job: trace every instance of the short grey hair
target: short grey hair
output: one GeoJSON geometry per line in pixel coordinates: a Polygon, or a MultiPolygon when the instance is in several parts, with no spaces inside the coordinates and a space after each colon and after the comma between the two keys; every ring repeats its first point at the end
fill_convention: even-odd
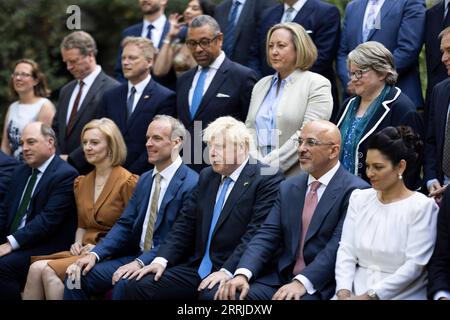
{"type": "Polygon", "coordinates": [[[55,146],[56,144],[56,135],[54,131],[51,126],[48,125],[41,122],[38,122],[41,124],[40,131],[43,137],[44,136],[45,138],[49,138],[53,139],[55,146]]]}
{"type": "Polygon", "coordinates": [[[382,44],[375,41],[369,41],[359,45],[349,53],[347,60],[348,69],[351,63],[362,69],[369,68],[382,75],[386,74],[385,82],[389,85],[393,85],[397,82],[398,74],[395,69],[393,54],[382,44]]]}
{"type": "Polygon", "coordinates": [[[213,30],[215,36],[216,36],[221,32],[220,27],[217,21],[212,17],[208,15],[201,15],[194,18],[189,25],[189,28],[198,28],[207,25],[213,30]]]}
{"type": "Polygon", "coordinates": [[[203,141],[206,143],[210,142],[216,136],[220,134],[224,134],[227,140],[234,143],[239,144],[244,144],[248,150],[253,143],[252,136],[250,132],[243,122],[239,121],[231,116],[218,117],[215,121],[210,123],[204,131],[203,136],[203,141]]]}
{"type": "Polygon", "coordinates": [[[128,36],[123,39],[122,44],[122,48],[130,44],[132,44],[138,47],[142,52],[144,56],[147,61],[153,60],[156,53],[156,50],[154,46],[152,41],[147,38],[140,37],[136,37],[128,36]]]}
{"type": "Polygon", "coordinates": [[[65,37],[61,43],[60,48],[62,50],[79,49],[81,54],[85,56],[92,53],[95,57],[98,51],[95,40],[89,33],[82,31],[75,31],[65,37]]]}
{"type": "Polygon", "coordinates": [[[443,39],[441,38],[447,35],[450,34],[450,26],[446,28],[441,31],[438,36],[439,39],[443,39]]]}
{"type": "Polygon", "coordinates": [[[153,121],[158,120],[165,121],[169,123],[171,127],[171,140],[175,140],[176,138],[180,138],[182,142],[182,145],[186,138],[187,133],[183,124],[177,119],[173,117],[168,115],[164,115],[160,114],[161,115],[156,115],[153,119],[153,121]]]}

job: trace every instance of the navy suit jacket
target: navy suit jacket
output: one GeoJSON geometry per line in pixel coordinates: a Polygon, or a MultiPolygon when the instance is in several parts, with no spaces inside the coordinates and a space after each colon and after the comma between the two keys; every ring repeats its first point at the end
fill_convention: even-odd
{"type": "Polygon", "coordinates": [[[19,163],[16,159],[12,157],[7,155],[2,151],[0,149],[0,204],[2,203],[5,195],[6,195],[8,188],[9,183],[11,179],[12,173],[15,168],[19,163]]]}
{"type": "MultiPolygon", "coordinates": [[[[238,268],[246,268],[250,270],[255,278],[264,283],[274,286],[281,286],[291,281],[295,277],[292,273],[298,255],[302,226],[301,215],[307,190],[308,174],[302,173],[281,183],[277,199],[266,220],[250,242],[239,263],[238,268]],[[277,272],[266,275],[258,279],[262,272],[264,266],[274,257],[274,253],[281,248],[283,249],[277,260],[277,272]]],[[[319,202],[313,216],[305,237],[304,258],[306,266],[301,273],[309,280],[320,294],[321,299],[330,299],[334,293],[335,287],[335,279],[334,275],[336,255],[341,235],[343,222],[347,211],[349,198],[353,190],[370,187],[366,182],[346,171],[344,167],[340,166],[328,185],[319,202]]]]}
{"type": "Polygon", "coordinates": [[[432,179],[438,179],[442,186],[444,179],[444,174],[442,170],[443,150],[445,138],[445,132],[448,109],[450,101],[450,78],[448,78],[436,85],[432,92],[427,126],[426,129],[426,134],[424,156],[424,183],[432,179]]]}
{"type": "MultiPolygon", "coordinates": [[[[212,272],[217,271],[223,268],[233,273],[248,243],[265,219],[276,198],[278,187],[284,176],[271,167],[273,175],[262,175],[261,170],[269,167],[258,162],[254,164],[247,163],[226,200],[212,235],[210,246],[210,255],[213,266],[212,272]]],[[[193,268],[198,268],[205,253],[217,193],[221,179],[221,175],[213,171],[211,167],[207,167],[200,174],[198,185],[191,197],[188,205],[174,224],[171,232],[157,254],[158,257],[163,257],[168,260],[168,267],[184,263],[193,268]]]]}
{"type": "MultiPolygon", "coordinates": [[[[12,234],[20,246],[19,251],[23,249],[35,249],[37,253],[46,254],[66,249],[72,243],[76,227],[76,210],[73,189],[73,183],[78,174],[77,171],[56,155],[49,165],[36,186],[29,205],[25,226],[12,234]]],[[[21,198],[32,170],[28,165],[24,164],[16,168],[13,174],[14,178],[11,182],[7,196],[9,200],[0,205],[0,241],[5,242],[19,206],[21,198]]]]}
{"type": "MultiPolygon", "coordinates": [[[[422,47],[425,28],[425,4],[424,0],[385,0],[381,10],[381,29],[371,29],[367,41],[376,41],[382,43],[386,48],[390,50],[394,57],[394,61],[399,77],[396,85],[412,100],[416,107],[423,106],[423,101],[419,71],[418,57],[422,47]]],[[[345,89],[348,82],[347,56],[350,52],[363,42],[362,37],[362,27],[366,8],[368,0],[354,0],[348,4],[346,8],[338,54],[336,68],[340,79],[345,89]]]]}
{"type": "Polygon", "coordinates": [[[101,260],[110,257],[127,256],[136,254],[141,261],[148,265],[154,258],[159,247],[169,232],[180,211],[186,204],[189,196],[195,187],[198,180],[198,174],[183,164],[178,169],[170,182],[159,208],[155,224],[153,238],[153,246],[150,251],[141,253],[139,245],[142,233],[143,225],[147,210],[153,181],[153,170],[147,172],[141,176],[134,192],[127,206],[119,219],[108,233],[92,251],[96,253],[101,260]]]}
{"type": "MultiPolygon", "coordinates": [[[[232,55],[228,57],[233,61],[243,65],[248,66],[250,57],[250,50],[256,31],[256,27],[265,9],[276,4],[275,0],[246,0],[246,1],[236,24],[234,35],[234,42],[232,55]]],[[[228,25],[228,20],[233,2],[232,0],[224,0],[215,9],[214,17],[219,24],[221,30],[224,34],[228,25]]]]}
{"type": "Polygon", "coordinates": [[[68,83],[60,90],[58,102],[52,126],[56,134],[58,146],[58,151],[62,154],[68,154],[69,158],[68,162],[74,166],[81,174],[85,174],[91,171],[93,168],[85,159],[81,144],[81,133],[85,124],[94,119],[98,118],[100,109],[100,103],[103,96],[104,92],[119,85],[117,81],[107,75],[102,71],[94,81],[77,112],[74,124],[71,132],[66,137],[66,120],[71,96],[77,84],[75,80],[68,83]]]}
{"type": "MultiPolygon", "coordinates": [[[[411,127],[413,131],[419,135],[423,142],[424,133],[423,122],[421,116],[417,112],[413,103],[398,87],[393,87],[382,103],[382,108],[379,108],[374,114],[367,125],[358,144],[357,151],[357,159],[355,165],[355,170],[354,174],[363,178],[364,180],[369,181],[365,171],[365,162],[368,145],[371,136],[388,126],[407,126],[411,127]]],[[[409,189],[416,190],[422,186],[422,181],[420,177],[421,167],[422,163],[417,163],[417,170],[408,177],[405,177],[405,183],[409,189]]],[[[351,98],[344,102],[344,107],[341,114],[337,117],[338,121],[336,125],[340,128],[351,103],[354,98],[351,98]]]]}
{"type": "Polygon", "coordinates": [[[434,251],[427,267],[428,271],[428,298],[433,299],[434,294],[441,290],[450,292],[450,190],[447,190],[444,195],[438,216],[437,227],[437,236],[434,251]]]}
{"type": "Polygon", "coordinates": [[[232,116],[241,121],[245,122],[247,115],[252,91],[253,87],[256,82],[256,74],[250,69],[225,58],[204,95],[197,111],[193,119],[190,114],[189,93],[197,68],[193,68],[185,73],[178,79],[177,86],[177,111],[178,117],[190,133],[190,137],[186,143],[183,150],[183,158],[187,164],[197,172],[207,166],[201,157],[201,164],[194,164],[193,158],[194,143],[199,146],[202,146],[202,152],[205,146],[202,142],[202,134],[201,130],[194,131],[194,121],[201,121],[202,130],[206,128],[209,123],[222,116],[232,116]]]}
{"type": "Polygon", "coordinates": [[[117,124],[124,138],[127,148],[127,158],[124,167],[131,172],[140,175],[152,167],[147,161],[146,140],[146,134],[148,127],[154,116],[160,114],[175,115],[175,105],[176,101],[174,92],[157,83],[152,78],[145,88],[134,110],[129,119],[127,119],[127,106],[128,84],[126,83],[105,93],[102,103],[102,115],[111,119],[117,124]]]}
{"type": "MultiPolygon", "coordinates": [[[[444,65],[441,61],[442,54],[440,50],[440,40],[438,37],[439,33],[448,26],[443,24],[444,14],[444,1],[440,1],[439,3],[426,11],[425,38],[425,46],[427,70],[427,90],[426,92],[427,102],[429,102],[432,90],[436,84],[444,80],[448,77],[447,71],[444,65]]],[[[428,105],[426,109],[430,109],[428,105]]]]}
{"type": "MultiPolygon", "coordinates": [[[[172,89],[170,90],[175,90],[176,84],[176,74],[173,68],[171,68],[168,74],[164,76],[160,77],[153,76],[157,82],[166,87],[172,89]]],[[[122,31],[120,43],[122,43],[123,39],[128,36],[141,37],[142,33],[143,26],[143,22],[130,26],[122,31]]],[[[123,74],[122,69],[121,59],[123,48],[120,44],[117,58],[116,63],[114,70],[114,75],[117,80],[122,83],[126,83],[127,81],[123,74]]],[[[159,44],[154,44],[154,48],[161,49],[164,40],[168,33],[170,29],[170,23],[167,19],[161,37],[159,44]]]]}

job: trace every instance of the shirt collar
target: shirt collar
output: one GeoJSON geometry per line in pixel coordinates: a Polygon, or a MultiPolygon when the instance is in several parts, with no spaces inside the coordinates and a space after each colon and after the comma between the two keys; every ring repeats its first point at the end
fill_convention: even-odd
{"type": "Polygon", "coordinates": [[[141,93],[143,92],[145,88],[148,84],[150,82],[151,78],[150,73],[144,80],[135,85],[133,85],[129,80],[128,83],[128,92],[130,92],[131,88],[134,86],[136,90],[137,93],[141,93]]]}
{"type": "MultiPolygon", "coordinates": [[[[247,157],[245,161],[229,176],[233,182],[236,182],[238,179],[242,171],[248,162],[249,161],[249,157],[247,157]]],[[[222,180],[226,177],[222,175],[222,180]]]]}
{"type": "Polygon", "coordinates": [[[158,172],[157,168],[155,167],[152,175],[153,177],[157,174],[155,173],[159,173],[163,179],[170,181],[173,177],[180,166],[181,166],[182,162],[180,155],[179,157],[178,155],[174,162],[173,161],[170,165],[160,172],[158,172]]]}
{"type": "Polygon", "coordinates": [[[38,172],[39,171],[38,173],[42,173],[43,174],[53,159],[54,159],[55,155],[54,153],[52,156],[45,161],[42,165],[37,168],[38,172]]]}
{"type": "Polygon", "coordinates": [[[93,83],[102,70],[101,66],[97,65],[96,66],[93,72],[92,71],[89,75],[82,79],[83,82],[85,86],[90,87],[93,83]]]}
{"type": "MultiPolygon", "coordinates": [[[[208,66],[210,69],[214,69],[218,70],[224,61],[225,59],[225,54],[222,50],[220,54],[216,59],[215,59],[213,63],[212,63],[208,66]]],[[[204,68],[200,66],[199,67],[198,71],[200,71],[204,68]]]]}
{"type": "MultiPolygon", "coordinates": [[[[299,12],[303,6],[307,1],[308,0],[298,0],[292,7],[294,8],[296,12],[299,12]]],[[[285,11],[290,7],[289,5],[285,3],[284,6],[284,11],[285,11]]]]}
{"type": "MultiPolygon", "coordinates": [[[[295,72],[292,73],[287,77],[281,81],[282,83],[285,82],[285,83],[292,82],[293,80],[293,73],[295,72]]],[[[272,82],[272,86],[278,81],[279,81],[280,78],[278,73],[274,73],[276,74],[273,76],[272,82]]]]}
{"type": "Polygon", "coordinates": [[[143,21],[143,29],[146,30],[150,24],[157,30],[162,30],[164,27],[167,19],[165,15],[162,15],[152,22],[149,21],[145,19],[143,21]]]}
{"type": "MultiPolygon", "coordinates": [[[[326,173],[323,175],[318,179],[317,179],[320,183],[326,187],[330,182],[333,177],[339,168],[340,164],[339,160],[336,165],[326,173]]],[[[308,186],[310,186],[312,182],[316,181],[316,180],[313,176],[309,174],[308,179],[308,186]]]]}
{"type": "Polygon", "coordinates": [[[242,8],[246,1],[247,0],[234,0],[233,3],[234,5],[235,2],[239,2],[241,4],[241,8],[242,8]]]}

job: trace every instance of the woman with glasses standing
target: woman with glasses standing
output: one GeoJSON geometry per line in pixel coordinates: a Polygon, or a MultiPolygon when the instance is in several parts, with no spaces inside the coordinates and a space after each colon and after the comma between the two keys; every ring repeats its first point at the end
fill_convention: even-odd
{"type": "Polygon", "coordinates": [[[257,144],[256,157],[263,162],[280,168],[286,176],[296,175],[300,171],[295,140],[298,136],[297,131],[310,121],[322,119],[327,121],[331,116],[333,104],[330,82],[321,75],[308,71],[317,58],[317,49],[303,27],[295,23],[282,23],[274,26],[268,31],[266,46],[268,61],[269,65],[277,72],[273,75],[262,78],[253,88],[246,125],[250,129],[257,144]]]}
{"type": "MultiPolygon", "coordinates": [[[[365,161],[368,138],[385,127],[402,125],[409,126],[421,137],[423,137],[423,124],[414,104],[400,89],[394,86],[397,80],[398,75],[395,69],[393,55],[380,42],[370,41],[359,45],[349,53],[347,60],[349,75],[356,96],[346,101],[341,115],[337,117],[337,125],[341,131],[342,141],[340,160],[342,164],[348,171],[357,175],[368,181],[365,169],[365,161]]],[[[412,190],[418,189],[421,185],[420,172],[422,166],[418,165],[414,174],[404,181],[407,187],[412,190]]],[[[419,164],[422,159],[418,158],[419,164]]]]}
{"type": "Polygon", "coordinates": [[[40,121],[51,126],[55,112],[55,108],[51,101],[46,98],[50,95],[47,85],[46,80],[37,63],[32,60],[26,59],[21,59],[16,62],[14,66],[14,71],[11,75],[10,85],[10,91],[12,96],[19,99],[11,104],[5,118],[1,147],[3,152],[14,157],[19,161],[23,161],[22,150],[20,143],[20,138],[23,128],[29,123],[35,121],[40,121]]]}

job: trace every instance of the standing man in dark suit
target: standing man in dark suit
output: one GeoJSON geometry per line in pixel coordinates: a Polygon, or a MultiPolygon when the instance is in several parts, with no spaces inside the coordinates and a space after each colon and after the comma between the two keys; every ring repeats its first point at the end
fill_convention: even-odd
{"type": "Polygon", "coordinates": [[[60,91],[56,112],[52,126],[56,134],[58,145],[58,150],[62,159],[68,162],[76,168],[80,173],[85,174],[94,168],[88,164],[84,157],[80,142],[80,138],[82,129],[86,123],[93,119],[98,118],[99,109],[99,105],[105,91],[118,85],[118,82],[104,73],[101,68],[96,62],[97,47],[94,39],[87,33],[83,31],[75,31],[64,38],[60,46],[63,62],[67,64],[67,69],[75,79],[64,86],[60,91]]]}
{"type": "Polygon", "coordinates": [[[441,60],[445,67],[448,75],[447,79],[436,85],[432,92],[425,139],[424,160],[424,180],[430,195],[439,198],[450,180],[450,90],[450,27],[448,27],[439,34],[441,41],[440,47],[442,54],[441,60]]]}
{"type": "MultiPolygon", "coordinates": [[[[153,42],[155,48],[160,49],[167,40],[165,40],[170,28],[170,23],[164,13],[168,0],[138,0],[143,14],[143,21],[126,28],[121,35],[121,45],[124,38],[131,36],[134,37],[142,37],[147,38],[153,42]]],[[[162,77],[155,77],[155,80],[162,85],[172,90],[175,90],[176,84],[176,75],[174,70],[172,67],[168,74],[162,77]]],[[[127,81],[122,69],[122,54],[123,46],[120,45],[115,68],[115,78],[123,84],[127,81]]]]}
{"type": "Polygon", "coordinates": [[[348,74],[347,55],[360,44],[367,41],[376,41],[382,43],[394,55],[394,63],[399,77],[396,85],[413,101],[416,107],[423,107],[423,99],[419,71],[419,54],[422,47],[425,28],[425,13],[426,9],[424,0],[354,0],[349,3],[346,8],[336,65],[338,75],[348,97],[354,94],[348,74]]]}
{"type": "Polygon", "coordinates": [[[301,169],[305,171],[299,175],[281,183],[277,200],[265,222],[250,242],[238,265],[234,278],[222,286],[217,295],[219,299],[235,299],[236,290],[240,291],[239,299],[271,299],[282,300],[303,299],[326,300],[331,298],[335,289],[335,279],[334,274],[336,254],[338,247],[349,198],[354,189],[370,187],[367,183],[345,170],[339,163],[341,139],[339,130],[333,123],[323,120],[317,120],[305,125],[298,138],[298,153],[301,169]],[[277,268],[275,272],[263,275],[263,266],[275,258],[277,259],[277,268]],[[273,256],[279,248],[283,248],[280,257],[273,256]]]}
{"type": "Polygon", "coordinates": [[[68,247],[73,240],[72,236],[76,227],[76,210],[73,192],[73,182],[78,174],[72,167],[55,155],[55,144],[56,140],[54,131],[46,125],[39,122],[32,122],[24,128],[21,139],[25,164],[19,166],[14,172],[14,179],[10,183],[6,201],[0,205],[0,300],[9,299],[20,299],[20,293],[26,279],[31,256],[44,255],[63,250],[68,247]]]}
{"type": "Polygon", "coordinates": [[[437,221],[437,234],[435,246],[433,254],[427,266],[428,272],[428,284],[427,293],[429,299],[440,300],[450,300],[450,189],[444,194],[437,221]]]}
{"type": "Polygon", "coordinates": [[[224,40],[223,49],[227,57],[233,61],[243,65],[248,66],[250,57],[250,50],[256,31],[256,27],[260,19],[262,14],[265,9],[276,4],[275,0],[224,0],[216,7],[214,16],[224,34],[224,40]]]}
{"type": "Polygon", "coordinates": [[[102,115],[111,119],[115,122],[120,129],[125,141],[127,148],[127,157],[124,167],[131,172],[140,175],[152,168],[147,159],[147,152],[145,147],[146,133],[149,124],[157,114],[165,114],[174,116],[176,112],[176,100],[174,92],[157,83],[150,74],[150,70],[153,64],[155,55],[155,49],[151,41],[146,38],[138,37],[126,37],[123,42],[122,63],[124,74],[128,82],[105,93],[102,103],[102,115]]]}
{"type": "Polygon", "coordinates": [[[3,202],[4,196],[6,195],[8,188],[9,183],[11,179],[12,174],[15,168],[19,163],[16,159],[12,157],[7,155],[2,151],[0,149],[0,206],[3,202]]]}
{"type": "Polygon", "coordinates": [[[128,281],[124,286],[125,299],[194,299],[199,295],[206,294],[215,286],[231,277],[241,256],[253,235],[263,222],[275,200],[278,186],[282,179],[280,172],[249,158],[249,149],[252,138],[244,123],[228,116],[217,119],[208,126],[204,134],[204,140],[208,143],[210,160],[212,165],[201,172],[197,187],[192,196],[189,204],[175,223],[167,239],[161,246],[151,264],[136,272],[136,281],[128,281]]]}
{"type": "Polygon", "coordinates": [[[76,269],[83,269],[81,284],[78,289],[66,285],[64,299],[74,300],[89,299],[92,294],[102,294],[114,286],[112,299],[121,299],[124,280],[129,279],[131,274],[149,263],[154,259],[161,244],[169,232],[181,209],[187,204],[187,200],[197,183],[198,175],[182,163],[179,153],[186,135],[186,130],[180,122],[172,117],[158,114],[148,127],[146,148],[148,153],[148,161],[156,167],[141,176],[135,191],[123,214],[102,241],[87,255],[68,268],[69,280],[75,279],[76,269]]]}
{"type": "Polygon", "coordinates": [[[206,167],[204,151],[205,146],[202,142],[202,129],[219,117],[229,115],[241,121],[245,121],[248,111],[251,94],[253,87],[256,82],[256,76],[253,71],[228,59],[222,50],[223,36],[217,23],[212,17],[206,15],[196,16],[189,26],[186,43],[198,65],[200,65],[184,73],[177,81],[177,107],[178,117],[190,133],[190,138],[184,150],[183,158],[187,164],[197,172],[206,167]]]}
{"type": "Polygon", "coordinates": [[[336,81],[336,76],[333,67],[333,63],[337,53],[339,43],[340,27],[340,14],[338,8],[331,4],[318,0],[283,0],[283,3],[271,8],[266,9],[258,25],[256,34],[253,38],[250,67],[262,76],[274,74],[276,72],[267,64],[266,41],[266,36],[271,27],[281,22],[294,22],[302,25],[310,36],[317,48],[318,52],[318,58],[309,71],[318,73],[330,80],[332,86],[333,104],[332,120],[336,114],[339,107],[339,102],[336,81]]]}
{"type": "Polygon", "coordinates": [[[440,40],[438,36],[442,30],[450,26],[450,14],[448,13],[450,0],[442,0],[431,8],[426,11],[425,34],[425,47],[427,70],[427,79],[426,102],[425,116],[427,115],[429,107],[429,101],[433,89],[436,84],[444,80],[448,77],[446,68],[441,62],[440,40]]]}

